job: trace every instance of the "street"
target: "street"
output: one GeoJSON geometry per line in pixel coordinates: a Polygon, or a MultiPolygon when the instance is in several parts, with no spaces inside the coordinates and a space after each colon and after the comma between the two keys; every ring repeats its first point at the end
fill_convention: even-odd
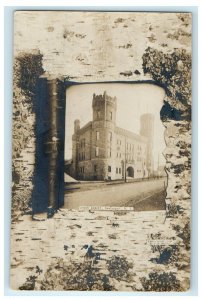
{"type": "Polygon", "coordinates": [[[99,182],[91,183],[93,182],[72,183],[67,185],[65,195],[65,201],[64,208],[73,209],[77,209],[81,206],[101,206],[134,207],[134,210],[138,211],[145,210],[161,210],[165,209],[165,198],[166,194],[165,190],[166,182],[166,178],[160,178],[162,179],[149,180],[145,181],[133,182],[123,183],[125,182],[117,183],[113,182],[107,183],[103,182],[99,182]]]}

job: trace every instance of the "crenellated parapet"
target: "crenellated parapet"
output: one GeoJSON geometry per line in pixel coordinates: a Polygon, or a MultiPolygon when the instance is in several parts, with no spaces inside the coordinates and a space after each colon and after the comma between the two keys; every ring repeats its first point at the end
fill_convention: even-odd
{"type": "Polygon", "coordinates": [[[117,103],[117,98],[115,97],[109,96],[105,90],[104,93],[99,95],[96,95],[94,92],[93,96],[92,107],[98,106],[104,104],[106,102],[110,103],[116,107],[117,103]]]}

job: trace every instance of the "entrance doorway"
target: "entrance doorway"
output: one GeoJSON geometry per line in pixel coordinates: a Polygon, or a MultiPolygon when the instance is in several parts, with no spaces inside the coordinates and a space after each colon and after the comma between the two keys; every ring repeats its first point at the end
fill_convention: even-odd
{"type": "Polygon", "coordinates": [[[134,168],[130,166],[130,167],[127,168],[127,177],[131,177],[134,178],[134,168]]]}

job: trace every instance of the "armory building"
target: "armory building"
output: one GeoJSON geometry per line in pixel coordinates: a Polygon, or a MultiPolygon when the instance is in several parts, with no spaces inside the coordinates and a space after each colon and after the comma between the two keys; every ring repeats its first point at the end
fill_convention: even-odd
{"type": "Polygon", "coordinates": [[[140,119],[140,133],[139,135],[124,129],[116,126],[116,119],[117,101],[116,97],[108,96],[106,92],[101,95],[93,95],[92,107],[93,111],[93,120],[91,121],[81,128],[79,119],[74,121],[74,133],[72,137],[72,158],[68,173],[74,178],[82,180],[113,180],[124,179],[128,177],[133,178],[142,178],[149,177],[153,171],[153,157],[152,153],[153,143],[154,119],[153,115],[149,114],[142,115],[140,119]]]}

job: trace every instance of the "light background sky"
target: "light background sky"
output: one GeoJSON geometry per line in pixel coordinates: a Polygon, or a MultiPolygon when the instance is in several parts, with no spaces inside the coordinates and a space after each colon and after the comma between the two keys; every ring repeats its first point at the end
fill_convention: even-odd
{"type": "Polygon", "coordinates": [[[145,113],[152,113],[154,116],[154,165],[156,168],[158,161],[158,156],[159,158],[160,164],[165,164],[165,160],[162,153],[166,146],[164,140],[164,134],[165,128],[160,119],[160,111],[162,107],[165,93],[163,89],[152,84],[142,84],[112,83],[102,83],[98,84],[84,84],[68,87],[66,93],[66,98],[67,100],[66,105],[65,150],[65,159],[70,159],[72,156],[72,135],[74,131],[74,119],[80,119],[80,124],[82,128],[87,122],[92,121],[92,103],[93,93],[102,94],[106,90],[108,95],[117,97],[117,103],[116,126],[126,129],[138,134],[140,129],[140,116],[145,113]]]}

